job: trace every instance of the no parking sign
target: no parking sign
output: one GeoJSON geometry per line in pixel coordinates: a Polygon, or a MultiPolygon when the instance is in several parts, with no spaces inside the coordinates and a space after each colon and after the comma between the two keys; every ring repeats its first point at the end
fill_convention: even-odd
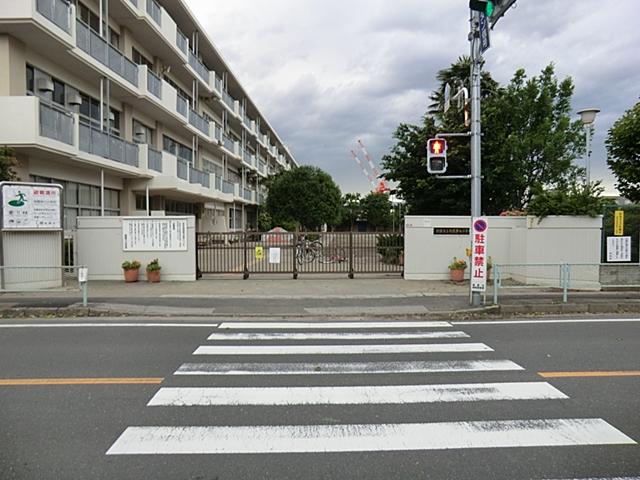
{"type": "Polygon", "coordinates": [[[473,218],[472,235],[472,260],[470,277],[471,283],[471,290],[474,292],[485,292],[487,285],[487,250],[488,228],[488,222],[485,217],[473,218]]]}

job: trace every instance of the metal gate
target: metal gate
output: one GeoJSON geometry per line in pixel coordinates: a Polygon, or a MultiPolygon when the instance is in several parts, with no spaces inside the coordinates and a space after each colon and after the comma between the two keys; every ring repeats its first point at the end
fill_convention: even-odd
{"type": "Polygon", "coordinates": [[[252,274],[289,274],[296,278],[303,274],[343,274],[353,278],[357,274],[403,274],[404,254],[404,235],[397,233],[328,232],[282,233],[269,232],[265,233],[245,232],[235,233],[197,233],[197,265],[199,274],[241,274],[246,279],[252,274]]]}

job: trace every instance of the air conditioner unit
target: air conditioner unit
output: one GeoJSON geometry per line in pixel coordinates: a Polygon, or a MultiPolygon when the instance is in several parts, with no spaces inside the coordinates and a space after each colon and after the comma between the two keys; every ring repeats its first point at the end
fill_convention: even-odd
{"type": "Polygon", "coordinates": [[[67,105],[74,106],[80,106],[82,103],[82,99],[79,93],[77,92],[68,92],[66,96],[66,101],[67,105]]]}
{"type": "Polygon", "coordinates": [[[54,90],[54,86],[53,82],[50,78],[42,77],[43,78],[38,78],[36,82],[36,87],[38,91],[43,92],[53,92],[54,90]]]}

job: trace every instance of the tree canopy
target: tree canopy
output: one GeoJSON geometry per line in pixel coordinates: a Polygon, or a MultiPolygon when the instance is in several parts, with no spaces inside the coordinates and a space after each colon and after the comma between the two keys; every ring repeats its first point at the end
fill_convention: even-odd
{"type": "Polygon", "coordinates": [[[15,171],[16,163],[13,150],[9,148],[5,147],[0,147],[0,181],[13,181],[17,180],[17,175],[15,171]]]}
{"type": "Polygon", "coordinates": [[[390,227],[393,219],[392,212],[393,207],[387,194],[373,192],[365,196],[361,201],[362,216],[366,220],[368,227],[374,230],[381,230],[390,227]]]}
{"type": "Polygon", "coordinates": [[[608,164],[618,180],[616,187],[623,196],[636,203],[640,202],[640,102],[618,119],[609,131],[606,143],[608,154],[608,164]]]}
{"type": "MultiPolygon", "coordinates": [[[[580,121],[571,122],[571,99],[574,87],[571,78],[558,81],[552,63],[537,76],[528,78],[524,70],[517,70],[508,85],[502,87],[483,71],[481,82],[483,135],[482,140],[482,208],[484,214],[495,215],[503,211],[526,208],[536,193],[545,190],[562,189],[581,172],[572,163],[583,152],[584,136],[580,121]]],[[[407,201],[410,214],[443,214],[468,215],[470,208],[470,181],[437,179],[426,171],[426,141],[439,132],[466,132],[463,110],[453,107],[445,114],[443,110],[445,84],[452,85],[454,94],[461,86],[469,85],[470,65],[468,58],[463,57],[450,67],[438,73],[439,88],[430,96],[432,103],[421,125],[400,124],[394,135],[396,142],[390,153],[383,158],[383,165],[390,172],[385,176],[390,180],[398,182],[398,195],[407,201]]],[[[470,171],[470,147],[468,138],[451,138],[449,142],[447,175],[468,175],[470,171]]]]}
{"type": "Polygon", "coordinates": [[[329,174],[316,167],[308,166],[303,166],[298,168],[283,171],[270,178],[268,184],[268,194],[266,204],[266,209],[274,224],[290,229],[298,227],[308,230],[320,229],[323,225],[334,226],[339,222],[342,204],[342,199],[340,190],[329,174]]]}

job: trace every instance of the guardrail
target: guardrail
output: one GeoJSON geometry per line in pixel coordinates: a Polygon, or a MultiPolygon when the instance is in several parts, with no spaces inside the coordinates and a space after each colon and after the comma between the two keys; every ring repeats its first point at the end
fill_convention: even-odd
{"type": "Polygon", "coordinates": [[[74,144],[73,134],[74,130],[74,118],[72,114],[59,107],[53,105],[49,105],[40,100],[39,109],[40,117],[39,121],[40,133],[41,136],[53,139],[64,143],[70,145],[74,144]]]}
{"type": "Polygon", "coordinates": [[[82,303],[86,308],[88,300],[88,269],[84,266],[67,266],[0,266],[0,293],[14,293],[44,291],[78,291],[82,293],[82,303]]]}
{"type": "Polygon", "coordinates": [[[65,0],[37,0],[36,5],[37,11],[50,20],[56,25],[68,33],[71,34],[71,10],[70,3],[65,0]]]}
{"type": "Polygon", "coordinates": [[[117,162],[135,167],[139,167],[138,149],[137,145],[126,141],[118,137],[86,125],[80,124],[80,142],[79,146],[80,150],[92,154],[98,155],[117,162]]]}
{"type": "Polygon", "coordinates": [[[154,95],[157,99],[162,99],[162,82],[160,78],[156,74],[150,70],[147,70],[147,87],[148,91],[154,95]]]}

